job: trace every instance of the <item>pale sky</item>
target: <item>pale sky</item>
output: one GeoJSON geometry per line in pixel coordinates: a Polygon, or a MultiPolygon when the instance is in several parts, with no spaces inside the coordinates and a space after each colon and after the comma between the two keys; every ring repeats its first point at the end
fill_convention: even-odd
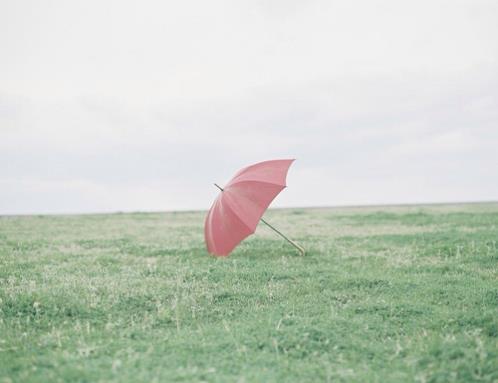
{"type": "Polygon", "coordinates": [[[498,200],[498,0],[350,1],[271,0],[183,1],[44,1],[2,0],[0,4],[0,214],[57,213],[208,209],[217,192],[212,182],[224,183],[242,166],[268,159],[297,158],[288,176],[288,186],[271,206],[282,207],[498,200]]]}

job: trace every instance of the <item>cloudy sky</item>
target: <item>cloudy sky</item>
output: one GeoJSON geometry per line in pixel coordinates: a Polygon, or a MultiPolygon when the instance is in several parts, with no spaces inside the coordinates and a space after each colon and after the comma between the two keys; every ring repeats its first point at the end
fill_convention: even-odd
{"type": "Polygon", "coordinates": [[[8,0],[0,1],[0,214],[95,212],[151,210],[208,209],[217,191],[211,183],[225,183],[239,167],[266,159],[297,158],[288,176],[288,186],[273,206],[309,206],[498,200],[498,2],[494,0],[350,1],[273,0],[153,1],[43,1],[8,0]]]}

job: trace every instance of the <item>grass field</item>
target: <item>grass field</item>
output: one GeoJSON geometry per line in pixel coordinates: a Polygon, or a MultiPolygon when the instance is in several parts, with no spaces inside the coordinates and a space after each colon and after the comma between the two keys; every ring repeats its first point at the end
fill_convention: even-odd
{"type": "Polygon", "coordinates": [[[365,382],[498,382],[498,204],[271,210],[264,217],[309,249],[305,258],[263,225],[236,249],[230,258],[219,259],[206,255],[203,239],[204,212],[59,216],[0,217],[0,382],[114,381],[119,382],[209,381],[214,382],[348,381],[365,382]]]}

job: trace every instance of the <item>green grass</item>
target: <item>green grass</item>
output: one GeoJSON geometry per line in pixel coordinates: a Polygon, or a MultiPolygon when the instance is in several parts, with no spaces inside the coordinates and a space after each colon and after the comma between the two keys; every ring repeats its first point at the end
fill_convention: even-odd
{"type": "Polygon", "coordinates": [[[203,212],[58,216],[0,217],[0,382],[114,381],[119,382],[209,381],[214,382],[348,381],[365,382],[498,382],[498,204],[472,205],[269,210],[267,220],[309,249],[305,257],[298,256],[293,248],[263,225],[225,260],[208,256],[203,245],[203,212]]]}

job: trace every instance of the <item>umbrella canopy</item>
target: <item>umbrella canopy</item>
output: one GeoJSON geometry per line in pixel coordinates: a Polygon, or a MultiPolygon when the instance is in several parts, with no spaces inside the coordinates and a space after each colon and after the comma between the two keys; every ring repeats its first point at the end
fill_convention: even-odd
{"type": "MultiPolygon", "coordinates": [[[[221,191],[208,213],[205,222],[205,239],[208,252],[220,256],[226,256],[244,239],[255,232],[256,227],[262,216],[272,201],[286,186],[286,176],[293,159],[264,161],[247,167],[239,171],[224,188],[219,187],[221,191]]],[[[288,240],[296,246],[297,245],[284,236],[288,240]]],[[[272,227],[277,233],[282,234],[272,227]]]]}

